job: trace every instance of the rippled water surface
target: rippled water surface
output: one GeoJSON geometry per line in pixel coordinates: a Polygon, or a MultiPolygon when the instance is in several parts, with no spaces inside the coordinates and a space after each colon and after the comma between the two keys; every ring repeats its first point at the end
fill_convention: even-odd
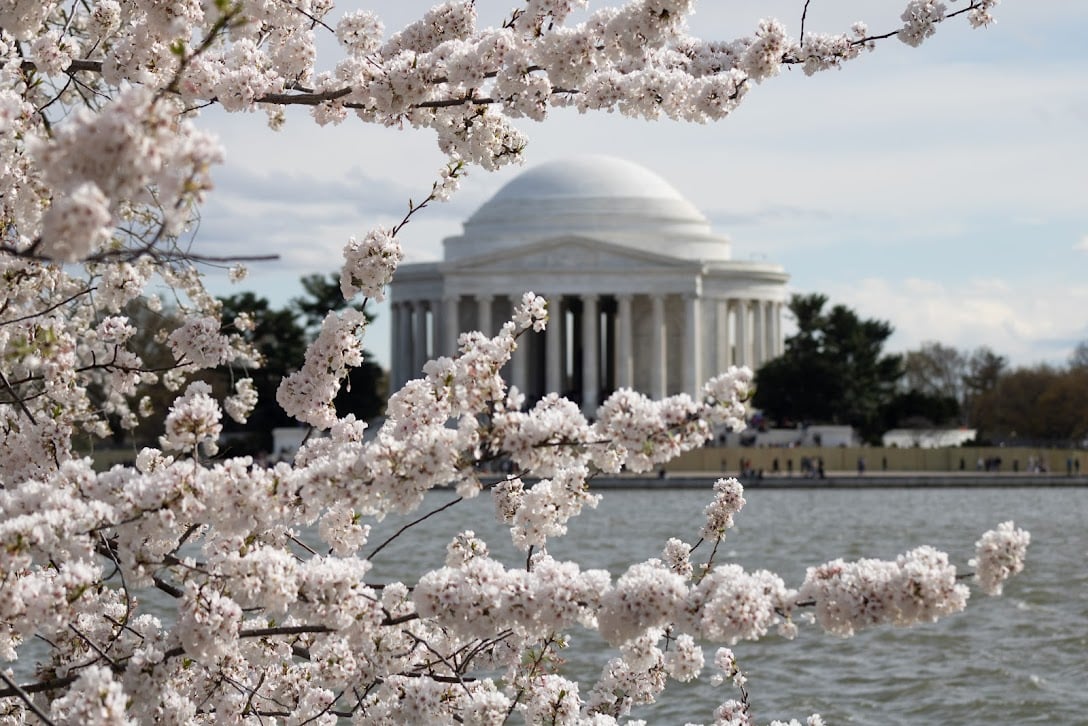
{"type": "MultiPolygon", "coordinates": [[[[746,491],[748,503],[719,553],[719,562],[736,561],[748,569],[765,568],[778,572],[794,587],[803,579],[805,567],[835,558],[892,557],[921,543],[946,550],[962,572],[979,534],[1010,518],[1033,534],[1026,572],[1008,584],[1004,598],[988,598],[974,591],[967,611],[937,623],[906,630],[884,628],[843,640],[804,626],[794,642],[774,638],[733,648],[746,673],[758,722],[803,717],[819,711],[829,724],[1088,724],[1088,509],[1088,489],[830,490],[746,491]]],[[[657,555],[670,535],[693,543],[710,490],[607,490],[599,507],[572,521],[569,534],[548,547],[556,558],[577,560],[585,567],[604,567],[617,576],[631,563],[657,555]]],[[[442,564],[445,545],[454,533],[469,528],[488,541],[493,554],[511,565],[524,561],[494,518],[487,494],[460,504],[426,521],[427,537],[407,536],[393,543],[376,558],[374,579],[398,577],[442,564]]],[[[715,705],[736,694],[729,686],[711,686],[704,680],[689,685],[671,683],[661,702],[632,713],[655,725],[711,721],[715,705]]],[[[585,631],[576,630],[566,654],[569,674],[589,690],[602,664],[615,654],[585,631]]],[[[373,545],[404,522],[385,521],[372,535],[373,545]]],[[[455,497],[438,491],[427,499],[431,509],[455,497]]],[[[714,651],[706,648],[708,664],[714,651]]]]}

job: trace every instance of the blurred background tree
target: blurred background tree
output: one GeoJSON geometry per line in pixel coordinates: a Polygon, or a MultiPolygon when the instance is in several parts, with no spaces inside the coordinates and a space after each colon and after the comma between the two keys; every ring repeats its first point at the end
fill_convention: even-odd
{"type": "Polygon", "coordinates": [[[220,396],[233,391],[235,377],[248,376],[252,379],[258,394],[258,402],[245,424],[240,424],[225,416],[223,420],[223,431],[228,444],[222,448],[227,456],[272,452],[274,427],[298,426],[298,422],[287,416],[276,402],[276,391],[283,377],[301,367],[308,342],[306,332],[292,309],[273,309],[267,299],[248,291],[220,298],[222,305],[221,318],[223,329],[233,329],[236,316],[245,313],[252,319],[252,329],[239,332],[252,346],[259,357],[260,368],[240,369],[234,366],[208,371],[205,377],[220,396]]]}
{"type": "MultiPolygon", "coordinates": [[[[315,337],[326,314],[346,308],[336,273],[326,275],[314,274],[301,278],[305,294],[282,308],[273,308],[268,299],[249,291],[218,298],[222,304],[220,317],[223,329],[239,333],[251,346],[260,367],[232,366],[203,372],[199,377],[211,384],[217,396],[233,394],[235,382],[242,377],[252,378],[259,400],[245,423],[241,425],[225,415],[223,421],[224,439],[223,454],[229,456],[273,453],[273,428],[301,425],[284,413],[276,401],[276,392],[282,378],[302,366],[306,346],[315,337]],[[236,330],[235,321],[243,313],[253,321],[249,330],[236,330]]],[[[353,414],[360,420],[369,420],[383,414],[387,394],[385,373],[368,351],[364,351],[364,362],[349,375],[335,401],[338,416],[353,414]]],[[[143,298],[129,303],[124,312],[137,332],[130,347],[141,356],[148,368],[166,370],[173,362],[173,357],[159,331],[175,329],[176,324],[166,324],[178,314],[172,309],[153,311],[143,298]]],[[[121,429],[118,417],[112,417],[114,446],[138,448],[158,445],[163,415],[141,418],[134,430],[121,429]]],[[[140,396],[147,396],[150,409],[164,415],[177,394],[159,383],[141,387],[140,396]]],[[[373,319],[372,313],[364,309],[368,321],[373,319]]]]}

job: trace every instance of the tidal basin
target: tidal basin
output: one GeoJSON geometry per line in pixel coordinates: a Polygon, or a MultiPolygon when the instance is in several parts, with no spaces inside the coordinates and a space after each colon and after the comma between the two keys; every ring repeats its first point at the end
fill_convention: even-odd
{"type": "MultiPolygon", "coordinates": [[[[747,503],[719,551],[716,563],[735,562],[749,570],[765,568],[781,574],[789,586],[799,586],[806,567],[837,558],[891,558],[923,543],[940,548],[964,572],[978,536],[1007,519],[1032,532],[1025,571],[1006,585],[1004,598],[989,598],[974,589],[967,610],[938,622],[910,629],[878,628],[844,640],[805,625],[794,642],[773,636],[757,643],[738,643],[733,649],[747,676],[756,722],[803,717],[818,711],[829,724],[915,725],[920,724],[1084,724],[1088,708],[1088,566],[1088,488],[1023,487],[1016,488],[745,490],[747,503]]],[[[571,521],[569,534],[548,544],[553,557],[578,560],[584,568],[606,568],[616,578],[632,563],[658,556],[669,536],[695,542],[703,508],[711,499],[710,479],[705,489],[624,489],[603,491],[600,506],[571,521]]],[[[372,582],[412,577],[443,564],[446,545],[456,532],[469,529],[487,541],[492,555],[511,567],[525,560],[496,518],[487,492],[460,503],[416,526],[428,533],[410,532],[376,556],[372,582]]],[[[658,704],[637,708],[631,715],[653,724],[710,723],[715,705],[738,694],[730,685],[710,686],[714,646],[705,646],[707,665],[700,680],[692,684],[671,683],[658,704]]],[[[587,692],[614,650],[589,646],[594,634],[575,628],[563,673],[579,680],[587,692]]],[[[373,530],[368,551],[403,524],[455,498],[451,491],[434,491],[414,517],[388,519],[373,530]]],[[[699,548],[692,558],[703,562],[709,551],[699,548]]]]}

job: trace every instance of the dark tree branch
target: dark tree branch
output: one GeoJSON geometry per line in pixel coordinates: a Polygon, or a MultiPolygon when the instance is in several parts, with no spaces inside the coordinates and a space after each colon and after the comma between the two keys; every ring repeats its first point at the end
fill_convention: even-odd
{"type": "Polygon", "coordinates": [[[21,687],[8,677],[4,671],[0,669],[0,677],[9,687],[8,689],[0,690],[0,698],[14,696],[18,696],[25,704],[28,710],[40,719],[42,723],[48,726],[53,726],[53,723],[44,712],[39,709],[34,703],[29,694],[35,692],[32,687],[21,687]]]}
{"type": "MultiPolygon", "coordinates": [[[[28,701],[27,694],[40,693],[67,687],[77,679],[77,675],[71,675],[61,678],[57,678],[20,686],[16,684],[5,675],[4,671],[0,669],[0,677],[10,688],[0,690],[0,698],[16,696],[28,701]]],[[[46,722],[51,723],[43,716],[46,722]]]]}
{"type": "Polygon", "coordinates": [[[805,0],[800,25],[800,47],[803,48],[805,39],[805,25],[807,17],[807,14],[811,0],[805,0]]]}

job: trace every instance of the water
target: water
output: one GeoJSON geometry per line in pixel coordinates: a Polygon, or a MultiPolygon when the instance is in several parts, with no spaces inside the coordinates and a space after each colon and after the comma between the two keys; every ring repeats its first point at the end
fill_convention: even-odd
{"type": "MultiPolygon", "coordinates": [[[[842,640],[806,626],[794,642],[774,637],[755,643],[741,643],[733,648],[746,675],[758,723],[822,713],[828,724],[870,724],[884,726],[1007,724],[1088,724],[1088,536],[1088,489],[1028,488],[1022,489],[748,490],[747,503],[719,551],[718,563],[735,561],[750,569],[765,568],[780,573],[792,587],[800,584],[806,567],[835,558],[892,557],[924,542],[946,550],[962,572],[980,533],[1009,518],[1033,534],[1025,572],[1007,584],[1004,598],[989,598],[974,592],[966,612],[913,629],[881,628],[842,640]]],[[[631,563],[657,556],[671,535],[693,543],[711,492],[707,490],[606,490],[600,506],[571,521],[571,532],[548,546],[553,557],[580,561],[583,568],[606,568],[617,578],[631,563]]],[[[414,581],[420,572],[443,565],[446,545],[456,532],[470,528],[487,541],[493,555],[512,567],[524,565],[524,555],[512,547],[508,532],[495,519],[487,493],[436,515],[379,553],[370,581],[414,581]]],[[[737,694],[730,686],[711,687],[708,666],[701,681],[691,684],[671,683],[660,701],[631,714],[652,724],[709,723],[716,704],[737,694]]],[[[573,630],[565,674],[580,681],[585,694],[614,651],[585,630],[573,630]]],[[[390,518],[374,529],[367,552],[411,518],[390,518]]],[[[432,492],[416,517],[455,498],[451,492],[432,492]]],[[[40,649],[32,642],[16,668],[21,680],[40,649]]],[[[160,604],[168,621],[172,604],[165,598],[160,604]]],[[[715,646],[705,648],[709,665],[715,646]]]]}
{"type": "MultiPolygon", "coordinates": [[[[917,545],[931,544],[947,551],[962,572],[979,534],[1010,518],[1033,534],[1026,571],[1008,583],[1003,598],[988,598],[974,591],[967,611],[932,624],[909,629],[881,628],[844,640],[805,626],[794,642],[775,637],[733,647],[746,675],[757,720],[799,718],[819,711],[829,724],[1082,724],[1088,719],[1088,537],[1088,489],[1006,489],[746,491],[748,503],[719,553],[718,562],[735,561],[750,569],[771,568],[797,587],[806,567],[838,557],[892,557],[917,545]]],[[[604,567],[617,576],[631,563],[657,555],[670,535],[693,543],[710,490],[607,490],[599,507],[572,521],[570,534],[548,546],[553,557],[578,560],[584,567],[604,567]]],[[[495,522],[488,495],[461,503],[425,522],[426,537],[408,536],[387,547],[375,560],[375,580],[442,566],[445,544],[458,530],[473,529],[509,567],[525,561],[510,544],[508,533],[495,522]]],[[[715,705],[737,694],[730,686],[709,686],[710,668],[696,684],[670,684],[660,702],[631,714],[652,723],[710,722],[715,705]]],[[[589,633],[575,629],[566,657],[568,675],[579,679],[587,692],[600,668],[614,653],[589,633]]],[[[434,492],[426,504],[432,508],[453,499],[452,492],[434,492]]],[[[371,541],[376,544],[404,520],[377,527],[371,541]]],[[[709,664],[714,647],[705,648],[709,664]]]]}

